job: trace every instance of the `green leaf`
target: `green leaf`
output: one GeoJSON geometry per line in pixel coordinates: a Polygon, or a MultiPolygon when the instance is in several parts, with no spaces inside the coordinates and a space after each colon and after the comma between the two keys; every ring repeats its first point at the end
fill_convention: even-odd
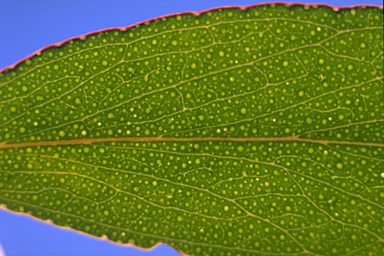
{"type": "Polygon", "coordinates": [[[373,7],[336,10],[326,7],[263,5],[246,9],[222,9],[197,15],[187,14],[164,18],[123,30],[112,30],[69,41],[59,47],[52,47],[0,74],[0,204],[13,211],[27,213],[42,219],[96,236],[106,236],[111,240],[147,248],[161,241],[191,255],[379,255],[384,253],[384,214],[383,55],[382,8],[373,7]]]}

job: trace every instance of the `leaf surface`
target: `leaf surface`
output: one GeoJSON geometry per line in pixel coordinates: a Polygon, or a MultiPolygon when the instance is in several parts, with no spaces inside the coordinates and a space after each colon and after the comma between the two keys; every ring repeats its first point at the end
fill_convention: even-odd
{"type": "Polygon", "coordinates": [[[264,5],[246,9],[221,9],[197,15],[187,14],[164,18],[123,30],[107,31],[72,40],[59,47],[50,48],[0,74],[0,203],[11,211],[22,212],[96,236],[106,236],[111,240],[149,248],[161,240],[190,255],[363,255],[384,253],[384,196],[383,75],[382,26],[383,14],[381,8],[356,8],[337,11],[327,7],[264,5]]]}

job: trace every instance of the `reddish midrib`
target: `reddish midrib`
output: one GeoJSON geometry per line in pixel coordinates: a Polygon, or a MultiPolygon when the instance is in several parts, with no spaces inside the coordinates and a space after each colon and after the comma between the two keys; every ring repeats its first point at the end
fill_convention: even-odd
{"type": "Polygon", "coordinates": [[[363,146],[384,147],[383,143],[362,142],[344,141],[321,140],[317,140],[304,138],[300,138],[297,136],[292,136],[290,137],[277,137],[255,138],[235,138],[213,137],[208,137],[180,138],[156,137],[141,137],[105,138],[95,138],[73,139],[69,140],[47,141],[28,142],[16,143],[0,143],[0,149],[17,148],[27,147],[46,146],[71,145],[87,144],[109,142],[204,142],[211,141],[234,142],[303,142],[321,144],[325,145],[329,144],[352,145],[359,146],[363,146]]]}

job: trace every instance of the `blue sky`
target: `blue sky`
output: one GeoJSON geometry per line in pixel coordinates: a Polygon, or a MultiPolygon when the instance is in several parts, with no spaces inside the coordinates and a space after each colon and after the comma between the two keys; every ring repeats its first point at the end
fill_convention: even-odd
{"type": "MultiPolygon", "coordinates": [[[[220,0],[141,0],[137,1],[117,0],[81,0],[69,0],[63,1],[41,0],[30,1],[24,0],[0,0],[0,70],[12,64],[38,50],[48,45],[59,42],[71,37],[77,36],[97,30],[114,27],[123,27],[163,15],[187,11],[200,11],[215,7],[226,6],[245,6],[265,2],[253,0],[220,0]]],[[[0,209],[0,255],[2,246],[6,256],[37,255],[41,256],[48,255],[68,256],[81,255],[148,255],[152,256],[161,255],[175,256],[180,254],[168,246],[159,246],[153,250],[146,251],[131,247],[119,246],[106,241],[94,238],[65,229],[55,227],[26,216],[14,214],[0,209]]],[[[367,2],[360,0],[351,0],[337,1],[328,0],[326,1],[305,1],[301,3],[322,3],[337,6],[349,6],[359,4],[371,4],[382,5],[382,0],[371,0],[367,2]]]]}

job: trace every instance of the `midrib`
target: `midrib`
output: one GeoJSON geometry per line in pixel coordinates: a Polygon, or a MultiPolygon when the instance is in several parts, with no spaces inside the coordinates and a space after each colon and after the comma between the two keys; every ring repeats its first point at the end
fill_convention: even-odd
{"type": "Polygon", "coordinates": [[[27,147],[48,146],[73,145],[113,142],[207,142],[211,141],[228,142],[293,142],[323,144],[323,145],[334,144],[344,145],[361,146],[384,147],[384,143],[361,142],[345,141],[322,140],[318,140],[305,138],[301,138],[297,136],[292,136],[288,137],[276,137],[254,138],[235,138],[213,137],[174,138],[164,137],[134,137],[112,138],[94,138],[72,139],[68,140],[46,141],[27,142],[17,143],[0,143],[0,149],[19,148],[27,147]]]}

